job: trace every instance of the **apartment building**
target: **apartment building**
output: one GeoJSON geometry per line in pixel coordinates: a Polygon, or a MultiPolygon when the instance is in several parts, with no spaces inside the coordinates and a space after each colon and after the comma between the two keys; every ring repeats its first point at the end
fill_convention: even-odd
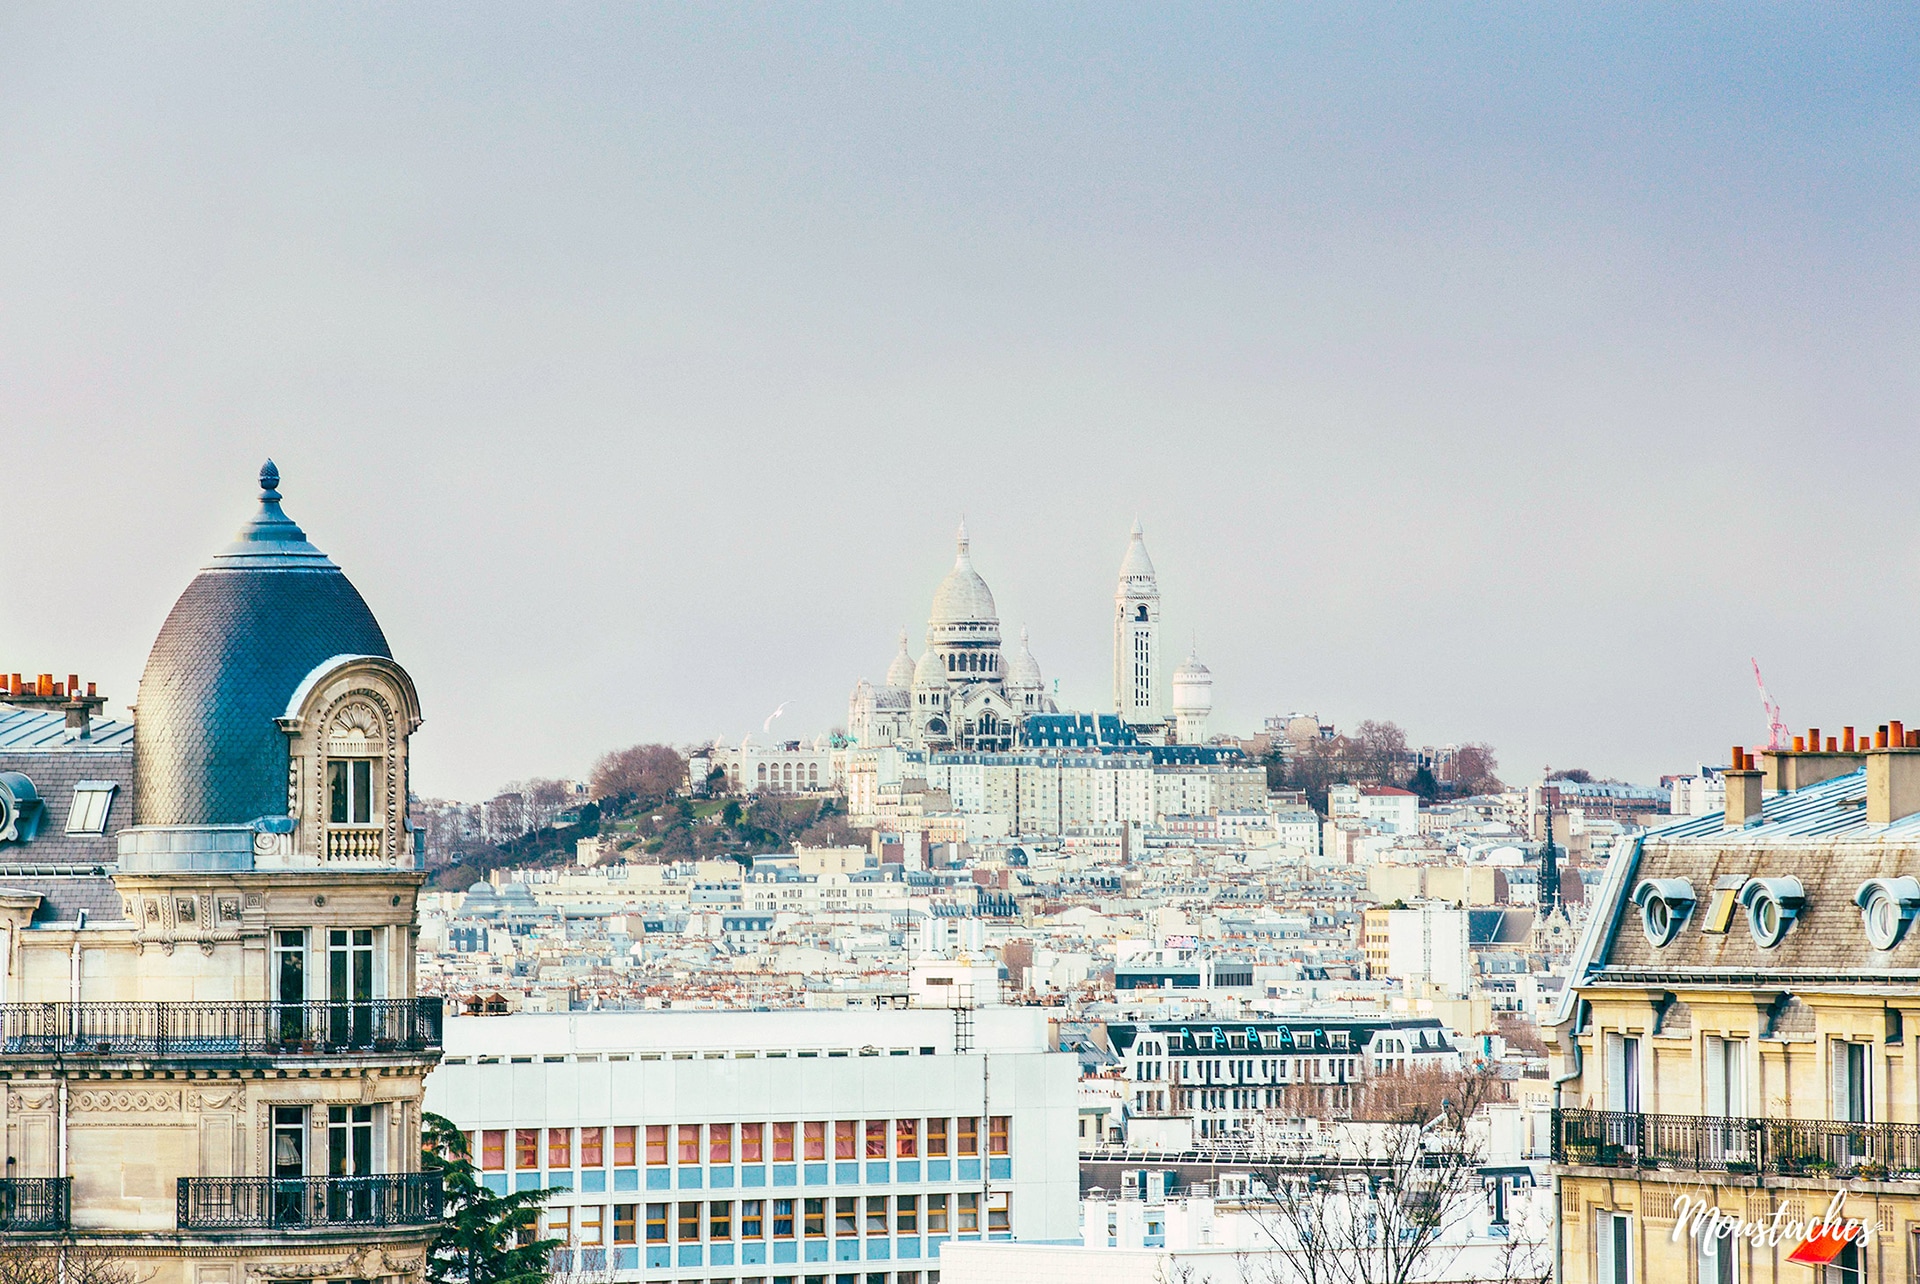
{"type": "Polygon", "coordinates": [[[442,1211],[439,1175],[420,1172],[420,1093],[439,1046],[441,1000],[415,996],[415,899],[422,880],[405,794],[410,738],[422,719],[416,693],[359,593],[281,509],[277,470],[266,465],[256,517],[188,584],[156,638],[139,688],[137,724],[90,723],[97,698],[43,678],[30,691],[12,674],[0,699],[0,1110],[7,1166],[0,1178],[0,1262],[75,1246],[130,1263],[149,1284],[249,1284],[263,1280],[417,1280],[442,1211]]]}
{"type": "Polygon", "coordinates": [[[1798,749],[1767,753],[1760,768],[1741,750],[1726,775],[1727,811],[1684,820],[1644,836],[1612,863],[1552,1030],[1561,1059],[1553,1136],[1561,1205],[1559,1249],[1564,1284],[1632,1284],[1653,1279],[1723,1284],[1805,1284],[1807,1264],[1833,1284],[1913,1280],[1920,1265],[1920,1060],[1909,1032],[1920,1018],[1920,934],[1910,929],[1920,905],[1920,736],[1890,722],[1870,738],[1798,736],[1798,749]],[[1819,1229],[1838,1222],[1865,1232],[1835,1235],[1819,1229]]]}
{"type": "Polygon", "coordinates": [[[1189,1118],[1193,1137],[1205,1139],[1245,1132],[1272,1110],[1296,1115],[1307,1109],[1336,1115],[1354,1103],[1356,1089],[1370,1076],[1410,1069],[1460,1069],[1461,1057],[1451,1035],[1436,1018],[1305,1017],[1225,1022],[1206,1020],[1108,1024],[1107,1035],[1131,1090],[1130,1112],[1134,1118],[1189,1118]]]}
{"type": "Polygon", "coordinates": [[[427,1106],[470,1132],[484,1180],[495,1190],[559,1188],[543,1213],[543,1232],[562,1242],[556,1268],[620,1281],[770,1280],[777,1284],[937,1284],[942,1247],[957,1240],[1070,1238],[1077,1230],[1076,1058],[1050,1049],[1043,1013],[1017,1009],[984,1010],[616,1012],[462,1018],[448,1022],[448,1057],[427,1083],[427,1106]]]}

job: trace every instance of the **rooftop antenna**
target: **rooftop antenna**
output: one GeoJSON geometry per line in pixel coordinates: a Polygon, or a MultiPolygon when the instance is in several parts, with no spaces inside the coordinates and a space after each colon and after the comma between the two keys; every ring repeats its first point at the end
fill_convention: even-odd
{"type": "Polygon", "coordinates": [[[1788,728],[1784,722],[1779,704],[1773,698],[1765,685],[1757,659],[1749,657],[1763,709],[1768,719],[1769,738],[1767,748],[1774,750],[1784,750],[1791,747],[1791,738],[1788,728]]]}

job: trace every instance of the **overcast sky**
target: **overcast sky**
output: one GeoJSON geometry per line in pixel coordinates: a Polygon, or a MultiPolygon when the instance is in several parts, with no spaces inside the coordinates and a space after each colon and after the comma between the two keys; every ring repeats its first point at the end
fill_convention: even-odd
{"type": "Polygon", "coordinates": [[[1100,5],[2,6],[0,28],[0,669],[89,675],[122,711],[173,598],[251,510],[260,460],[279,462],[288,511],[359,585],[423,696],[414,783],[423,793],[477,798],[511,778],[581,772],[607,747],[755,731],[778,704],[790,736],[841,725],[853,681],[882,676],[903,623],[916,649],[962,513],[1011,639],[1023,623],[1066,708],[1110,708],[1112,588],[1136,514],[1160,574],[1169,669],[1194,637],[1216,680],[1216,726],[1246,732],[1281,710],[1400,721],[1414,742],[1491,741],[1509,781],[1553,763],[1645,780],[1765,739],[1748,657],[1756,655],[1793,725],[1920,721],[1920,580],[1916,559],[1920,18],[1903,8],[1507,8],[1100,5]]]}

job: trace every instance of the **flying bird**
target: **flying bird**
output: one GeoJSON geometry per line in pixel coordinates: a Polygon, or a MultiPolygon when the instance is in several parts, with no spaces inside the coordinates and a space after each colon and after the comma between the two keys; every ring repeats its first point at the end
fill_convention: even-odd
{"type": "Polygon", "coordinates": [[[766,719],[763,724],[763,733],[770,732],[772,722],[782,715],[785,709],[791,702],[787,701],[778,706],[766,719]]]}

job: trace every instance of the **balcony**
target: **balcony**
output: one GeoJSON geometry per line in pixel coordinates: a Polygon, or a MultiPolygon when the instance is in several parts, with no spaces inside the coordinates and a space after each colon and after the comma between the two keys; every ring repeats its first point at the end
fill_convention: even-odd
{"type": "Polygon", "coordinates": [[[437,997],[343,1003],[202,1002],[162,1003],[61,1003],[0,1005],[0,1057],[122,1058],[416,1054],[439,1049],[442,1038],[442,1000],[437,997]]]}
{"type": "Polygon", "coordinates": [[[70,1218],[71,1178],[0,1178],[0,1234],[62,1231],[68,1227],[70,1218]]]}
{"type": "Polygon", "coordinates": [[[440,1222],[445,1211],[440,1173],[412,1173],[359,1177],[291,1178],[177,1178],[177,1223],[180,1230],[330,1229],[425,1226],[440,1222]]]}
{"type": "Polygon", "coordinates": [[[385,830],[379,827],[357,827],[353,828],[329,828],[326,833],[326,857],[331,862],[380,862],[385,856],[385,830]]]}
{"type": "Polygon", "coordinates": [[[1562,1108],[1553,1112],[1552,1160],[1565,1165],[1622,1169],[1652,1169],[1802,1177],[1841,1177],[1877,1180],[1920,1177],[1920,1124],[1650,1114],[1562,1108]]]}

